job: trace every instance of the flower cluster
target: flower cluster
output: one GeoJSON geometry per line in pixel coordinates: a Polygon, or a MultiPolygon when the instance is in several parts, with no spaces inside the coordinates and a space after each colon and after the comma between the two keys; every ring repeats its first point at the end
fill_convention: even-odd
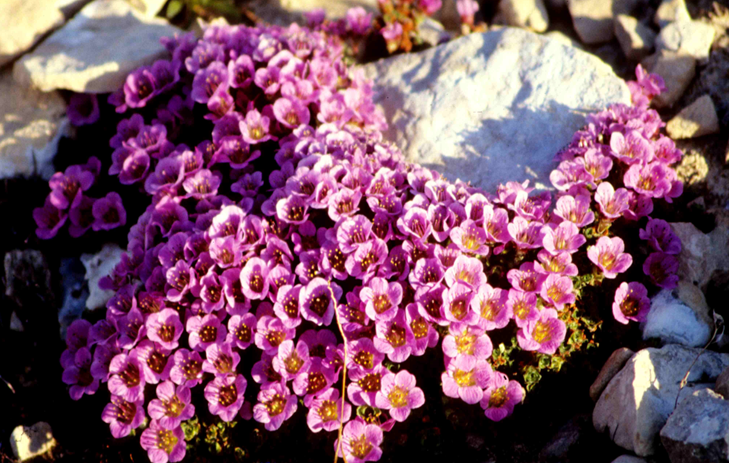
{"type": "MultiPolygon", "coordinates": [[[[412,49],[414,41],[418,41],[418,25],[424,17],[429,17],[436,13],[442,6],[442,0],[379,0],[378,4],[382,16],[378,18],[379,32],[385,40],[387,49],[390,54],[400,51],[408,52],[412,49]]],[[[468,11],[464,11],[468,16],[468,11]]]]}
{"type": "Polygon", "coordinates": [[[34,208],[33,217],[37,225],[36,234],[40,239],[49,239],[54,237],[67,221],[70,221],[69,234],[73,237],[79,237],[91,228],[95,231],[108,230],[126,225],[126,214],[120,195],[115,192],[108,193],[104,198],[95,199],[83,194],[91,188],[100,172],[101,162],[95,157],[91,157],[86,164],[69,166],[64,172],[56,172],[49,181],[51,191],[42,207],[34,208]]]}
{"type": "MultiPolygon", "coordinates": [[[[633,166],[661,165],[661,172],[671,172],[669,159],[655,154],[660,118],[645,107],[616,107],[591,117],[588,128],[578,133],[552,177],[559,194],[554,208],[549,192],[536,193],[527,183],[509,182],[490,195],[460,181],[450,182],[431,170],[406,163],[398,149],[382,140],[383,117],[373,106],[371,85],[341,64],[341,45],[325,29],[223,26],[207,27],[201,40],[186,35],[166,42],[172,57],[131,73],[122,89],[109,98],[119,113],[134,112],[119,123],[109,173],[149,194],[150,204],[129,231],[127,253],[100,286],[115,291],[103,319],[94,324],[80,320],[71,325],[61,361],[72,398],[95,393],[102,382],[112,395],[102,417],[115,437],[124,437],[150,419],[139,440],[153,462],[179,461],[186,454],[182,422],[196,415],[191,395],[202,394],[210,413],[225,421],[253,419],[272,432],[303,407],[311,432],[343,430],[335,450],[350,462],[379,460],[384,433],[425,403],[425,396],[406,364],[431,348],[443,351],[442,386],[445,396],[480,405],[489,420],[504,420],[524,398],[523,386],[492,366],[493,335],[512,332],[521,351],[553,356],[568,336],[563,316],[578,298],[573,282],[580,271],[575,262],[592,261],[594,271],[613,280],[633,263],[620,238],[607,236],[610,223],[622,216],[630,221],[649,214],[653,198],[673,199],[680,191],[673,173],[659,195],[643,180],[615,189],[604,179],[626,176],[633,166]],[[378,408],[376,418],[364,420],[354,407],[378,408]],[[651,156],[637,154],[637,146],[652,148],[651,156]],[[156,116],[148,124],[142,112],[156,116]]],[[[638,283],[629,283],[616,303],[622,315],[639,319],[645,297],[638,283]]],[[[648,225],[645,238],[664,255],[676,249],[659,225],[648,225]]],[[[441,2],[419,1],[424,11],[441,2]]]]}

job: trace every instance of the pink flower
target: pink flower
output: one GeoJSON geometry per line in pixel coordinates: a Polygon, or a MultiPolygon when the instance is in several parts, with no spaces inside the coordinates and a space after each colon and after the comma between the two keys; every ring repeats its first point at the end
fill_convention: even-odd
{"type": "Polygon", "coordinates": [[[549,252],[556,255],[563,252],[574,253],[586,242],[586,238],[580,233],[578,227],[573,223],[569,221],[564,221],[555,228],[549,225],[545,225],[542,229],[544,235],[543,240],[543,246],[549,252]]]}
{"type": "Polygon", "coordinates": [[[233,420],[240,410],[244,400],[243,395],[247,385],[246,379],[241,375],[237,375],[217,376],[207,384],[204,390],[204,395],[208,403],[208,407],[211,414],[218,415],[221,420],[228,422],[233,420]]]}
{"type": "Polygon", "coordinates": [[[322,430],[329,431],[334,431],[338,430],[340,422],[346,422],[350,419],[352,408],[348,402],[344,401],[344,409],[342,414],[342,402],[338,388],[330,388],[322,393],[312,401],[307,416],[307,425],[312,432],[316,433],[322,430]]]}
{"type": "Polygon", "coordinates": [[[343,430],[341,446],[338,440],[335,444],[335,450],[338,456],[342,453],[348,463],[363,463],[367,461],[378,461],[382,455],[382,451],[379,447],[383,440],[383,432],[381,428],[374,424],[367,424],[360,419],[355,419],[347,423],[343,430]]]}
{"type": "Polygon", "coordinates": [[[370,319],[377,321],[387,321],[393,319],[397,313],[399,304],[402,300],[403,292],[402,286],[397,282],[389,282],[383,278],[376,277],[371,279],[368,285],[361,290],[360,295],[360,299],[365,305],[365,312],[370,319]]]}
{"type": "Polygon", "coordinates": [[[402,422],[406,420],[412,409],[421,407],[425,402],[425,397],[422,390],[415,386],[416,382],[415,376],[405,370],[401,370],[396,374],[387,375],[381,379],[381,389],[376,396],[376,406],[381,409],[389,410],[390,415],[395,421],[402,422]]]}
{"type": "Polygon", "coordinates": [[[373,339],[374,346],[381,352],[387,355],[391,362],[401,363],[406,360],[409,356],[412,350],[413,336],[408,325],[403,311],[399,311],[393,319],[385,321],[381,320],[376,323],[376,330],[377,336],[373,339]]]}
{"type": "Polygon", "coordinates": [[[505,327],[512,316],[511,308],[506,303],[508,295],[506,291],[500,288],[493,288],[488,283],[479,288],[477,293],[471,303],[472,310],[476,312],[480,317],[478,321],[479,326],[488,331],[505,327]]]}
{"type": "Polygon", "coordinates": [[[130,434],[131,430],[139,427],[145,419],[144,406],[144,399],[129,402],[116,395],[111,395],[110,399],[110,403],[106,405],[102,413],[102,421],[109,423],[112,436],[117,439],[124,437],[130,434]]]}
{"type": "Polygon", "coordinates": [[[633,260],[631,255],[624,252],[624,243],[622,239],[618,237],[612,238],[604,236],[597,240],[596,245],[590,246],[587,251],[588,258],[596,265],[600,268],[606,278],[611,279],[616,278],[618,274],[626,271],[631,265],[633,260]]]}
{"type": "Polygon", "coordinates": [[[558,198],[554,212],[555,215],[571,222],[575,224],[578,228],[582,228],[588,225],[594,221],[595,217],[594,213],[590,209],[590,197],[585,195],[579,195],[575,197],[567,195],[558,198]]]}
{"type": "Polygon", "coordinates": [[[611,154],[621,161],[627,164],[633,165],[642,163],[646,164],[653,160],[654,156],[654,151],[650,142],[644,138],[642,134],[635,130],[630,130],[624,135],[620,132],[613,132],[610,139],[611,154]]]}
{"type": "Polygon", "coordinates": [[[543,237],[542,223],[537,221],[530,222],[518,215],[507,227],[510,236],[519,249],[531,249],[539,247],[542,245],[543,237]]]}
{"type": "Polygon", "coordinates": [[[278,430],[284,421],[290,418],[297,409],[297,399],[283,383],[271,383],[262,387],[258,395],[258,402],[253,408],[253,416],[256,421],[263,423],[268,431],[278,430]]]}
{"type": "Polygon", "coordinates": [[[457,227],[452,228],[450,232],[450,238],[463,252],[482,256],[486,256],[490,249],[485,245],[486,241],[486,234],[483,228],[471,220],[465,220],[457,227]]]}
{"type": "Polygon", "coordinates": [[[595,200],[598,204],[600,211],[606,217],[610,219],[616,219],[629,209],[630,192],[623,188],[614,189],[612,185],[608,182],[603,182],[598,187],[595,196],[595,200]]]}
{"type": "Polygon", "coordinates": [[[492,372],[490,365],[484,360],[477,360],[474,356],[462,355],[453,359],[449,364],[446,371],[441,376],[443,392],[446,396],[454,398],[460,398],[465,402],[469,404],[474,404],[479,402],[483,396],[483,389],[487,384],[492,372]]]}
{"type": "Polygon", "coordinates": [[[507,278],[512,287],[525,292],[536,293],[540,291],[546,278],[544,274],[537,272],[533,262],[525,262],[520,265],[519,269],[512,269],[507,272],[507,278]]]}
{"type": "Polygon", "coordinates": [[[660,198],[668,195],[672,188],[670,169],[660,162],[653,162],[649,164],[633,164],[624,175],[624,181],[625,185],[640,194],[652,198],[660,198]]]}
{"type": "Polygon", "coordinates": [[[183,429],[179,426],[173,430],[164,429],[157,421],[152,420],[150,426],[144,430],[140,438],[140,443],[143,449],[147,450],[149,459],[151,463],[159,463],[176,462],[180,461],[184,458],[186,451],[186,447],[183,429]]]}
{"type": "Polygon", "coordinates": [[[640,322],[645,321],[650,308],[650,300],[647,296],[647,289],[641,283],[635,282],[623,282],[616,291],[614,301],[612,307],[614,318],[619,322],[626,325],[630,320],[640,322]]]}
{"type": "Polygon", "coordinates": [[[511,415],[516,404],[521,403],[524,397],[524,390],[518,382],[509,380],[505,374],[498,372],[494,372],[490,379],[484,392],[483,398],[480,403],[481,406],[484,410],[486,417],[497,422],[511,415]]]}
{"type": "Polygon", "coordinates": [[[211,373],[217,376],[224,376],[234,374],[237,366],[240,360],[240,355],[232,350],[232,344],[228,343],[216,343],[207,347],[206,351],[206,359],[203,363],[203,372],[211,373]]]}
{"type": "Polygon", "coordinates": [[[540,262],[539,263],[535,262],[534,267],[535,271],[546,274],[553,273],[568,276],[578,276],[578,271],[577,266],[573,264],[571,254],[565,252],[555,255],[551,254],[545,250],[540,250],[537,256],[540,262]]]}
{"type": "Polygon", "coordinates": [[[568,277],[562,276],[555,274],[550,274],[544,283],[540,292],[540,295],[545,302],[558,310],[562,310],[565,304],[573,304],[577,297],[572,293],[573,287],[572,279],[568,277]]]}
{"type": "Polygon", "coordinates": [[[191,399],[191,393],[189,388],[182,386],[175,386],[171,381],[166,381],[159,384],[156,389],[157,398],[151,400],[148,406],[148,411],[151,418],[159,423],[160,427],[170,430],[174,430],[180,426],[182,422],[193,417],[195,413],[195,407],[190,403],[191,399]]]}
{"type": "Polygon", "coordinates": [[[492,353],[493,347],[491,340],[485,333],[484,329],[478,326],[469,325],[460,323],[451,323],[449,327],[449,335],[443,339],[442,348],[443,352],[447,357],[454,358],[463,355],[475,357],[478,360],[484,360],[490,357],[492,353]]]}
{"type": "Polygon", "coordinates": [[[350,372],[355,370],[370,371],[381,364],[384,359],[385,355],[376,348],[372,340],[368,338],[361,338],[350,343],[348,350],[347,367],[350,372]]]}
{"type": "Polygon", "coordinates": [[[294,340],[287,340],[280,344],[278,351],[272,362],[273,368],[286,380],[290,380],[296,377],[302,369],[307,368],[310,361],[308,347],[305,342],[299,340],[294,348],[294,340]]]}
{"type": "Polygon", "coordinates": [[[479,4],[474,0],[458,0],[456,3],[456,7],[462,23],[472,26],[474,23],[474,17],[476,12],[479,11],[479,4]]]}
{"type": "Polygon", "coordinates": [[[566,325],[558,317],[557,310],[546,308],[539,311],[539,318],[528,323],[518,331],[517,336],[518,343],[521,348],[528,351],[535,351],[549,355],[553,355],[564,340],[566,333],[566,325]]]}
{"type": "Polygon", "coordinates": [[[534,293],[528,293],[514,289],[509,289],[506,305],[512,313],[516,324],[519,328],[523,328],[528,323],[535,320],[539,317],[539,311],[537,308],[537,295],[534,293]]]}
{"type": "Polygon", "coordinates": [[[145,324],[148,338],[153,341],[159,344],[166,349],[172,350],[178,347],[179,343],[178,341],[184,329],[183,325],[180,321],[179,314],[173,309],[166,308],[149,316],[145,324]]]}

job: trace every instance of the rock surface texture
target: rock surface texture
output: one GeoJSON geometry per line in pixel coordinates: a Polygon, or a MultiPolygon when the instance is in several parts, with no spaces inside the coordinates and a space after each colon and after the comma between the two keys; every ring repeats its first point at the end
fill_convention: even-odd
{"type": "Polygon", "coordinates": [[[86,302],[86,309],[93,310],[105,306],[106,302],[114,295],[114,291],[100,289],[98,285],[100,279],[109,274],[117,263],[121,260],[121,255],[125,252],[115,244],[106,244],[98,254],[83,254],[80,259],[86,270],[85,278],[88,282],[89,296],[86,302]]]}
{"type": "Polygon", "coordinates": [[[720,129],[719,122],[714,103],[709,95],[703,95],[681,111],[667,123],[666,129],[669,136],[674,139],[696,138],[702,136],[710,134],[718,133],[720,129]]]}
{"type": "Polygon", "coordinates": [[[656,107],[663,108],[672,106],[681,97],[695,75],[696,71],[696,61],[694,57],[667,50],[661,50],[647,60],[654,58],[654,65],[648,66],[648,70],[652,73],[658,74],[664,79],[666,86],[666,91],[657,96],[653,101],[656,107]]]}
{"type": "Polygon", "coordinates": [[[2,33],[0,37],[0,66],[4,65],[28,50],[45,36],[49,32],[63,24],[64,16],[61,10],[56,6],[57,0],[1,0],[0,5],[0,29],[2,33]]]}
{"type": "Polygon", "coordinates": [[[656,11],[654,18],[655,24],[662,28],[673,22],[677,22],[690,21],[691,19],[686,5],[685,0],[663,0],[656,11]]]}
{"type": "Polygon", "coordinates": [[[722,395],[725,399],[729,400],[729,367],[722,372],[722,373],[717,379],[716,383],[714,388],[716,392],[722,395]]]}
{"type": "Polygon", "coordinates": [[[390,125],[384,136],[401,148],[409,160],[436,169],[452,180],[459,178],[492,192],[502,182],[531,180],[543,188],[549,185],[548,174],[555,166],[554,155],[570,141],[573,133],[585,124],[584,115],[589,112],[600,110],[613,103],[630,103],[629,93],[623,81],[614,75],[610,68],[594,56],[558,42],[520,29],[505,28],[497,31],[472,34],[420,53],[401,55],[364,66],[366,77],[375,78],[374,100],[383,109],[390,125]]]}
{"type": "Polygon", "coordinates": [[[634,355],[634,351],[625,347],[621,347],[613,352],[603,366],[594,382],[590,387],[589,394],[593,401],[597,401],[605,388],[610,381],[623,367],[630,358],[634,355]]]}
{"type": "Polygon", "coordinates": [[[127,75],[137,67],[151,63],[167,53],[159,41],[161,37],[171,36],[180,31],[160,18],[147,18],[124,0],[97,0],[82,9],[77,15],[62,28],[54,33],[32,52],[15,63],[13,71],[14,78],[23,85],[36,87],[43,91],[62,89],[90,93],[102,93],[115,91],[122,85],[127,75]]]}
{"type": "Polygon", "coordinates": [[[681,280],[685,280],[697,286],[701,291],[706,291],[712,275],[716,270],[729,270],[729,255],[725,252],[716,252],[716,250],[724,250],[729,248],[729,228],[722,224],[718,224],[710,233],[706,234],[702,232],[690,223],[680,222],[671,224],[672,231],[682,240],[682,250],[679,256],[679,269],[678,274],[681,280]]]}
{"type": "Polygon", "coordinates": [[[729,401],[724,400],[722,396],[709,389],[697,390],[691,395],[682,400],[670,417],[660,433],[660,437],[672,463],[722,463],[729,460],[729,401]]]}
{"type": "Polygon", "coordinates": [[[626,57],[633,60],[640,60],[646,57],[653,49],[656,37],[656,33],[651,29],[637,20],[636,18],[628,15],[621,14],[616,16],[614,24],[615,34],[626,57]]]}
{"type": "Polygon", "coordinates": [[[10,444],[16,458],[21,462],[31,459],[44,454],[49,451],[57,444],[53,437],[51,428],[49,424],[45,422],[39,422],[31,426],[17,426],[13,431],[10,437],[10,444]]]}
{"type": "Polygon", "coordinates": [[[664,289],[651,299],[651,309],[643,326],[643,340],[654,338],[660,339],[662,343],[679,344],[692,347],[699,347],[705,345],[711,337],[713,328],[702,315],[698,313],[673,294],[671,290],[664,289]]]}
{"type": "Polygon", "coordinates": [[[706,388],[707,384],[700,384],[699,381],[714,381],[729,364],[729,355],[706,351],[701,354],[701,350],[677,345],[667,345],[660,349],[650,348],[644,349],[635,354],[624,367],[610,382],[598,401],[593,412],[593,424],[598,432],[606,432],[616,444],[640,456],[647,456],[655,453],[658,435],[673,410],[679,393],[680,383],[686,373],[690,369],[687,386],[681,391],[681,398],[685,398],[696,390],[706,388]]]}
{"type": "Polygon", "coordinates": [[[542,0],[502,0],[499,4],[499,8],[505,20],[508,25],[527,28],[537,32],[542,32],[546,31],[549,25],[549,17],[545,6],[542,0]]]}
{"type": "Polygon", "coordinates": [[[591,45],[610,41],[614,36],[614,18],[617,14],[626,12],[627,4],[625,0],[566,0],[575,30],[583,43],[591,45]]]}
{"type": "Polygon", "coordinates": [[[664,49],[691,56],[695,58],[700,65],[708,63],[710,51],[716,32],[712,25],[696,21],[678,21],[669,24],[664,27],[658,35],[656,39],[656,48],[660,50],[664,49]]]}

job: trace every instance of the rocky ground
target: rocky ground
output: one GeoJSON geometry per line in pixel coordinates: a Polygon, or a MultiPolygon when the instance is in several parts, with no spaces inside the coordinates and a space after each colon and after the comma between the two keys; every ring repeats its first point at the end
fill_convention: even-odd
{"type": "MultiPolygon", "coordinates": [[[[654,296],[650,318],[642,326],[611,332],[609,325],[600,347],[574,359],[561,373],[546,378],[512,418],[495,426],[471,410],[445,401],[423,410],[418,421],[399,431],[386,455],[390,460],[418,457],[480,462],[717,462],[729,460],[729,336],[722,337],[721,317],[728,320],[729,267],[729,3],[708,0],[482,0],[477,19],[487,23],[489,32],[472,34],[429,49],[364,65],[364,72],[376,81],[375,94],[391,125],[387,134],[411,159],[491,190],[501,181],[530,179],[545,188],[554,155],[583,123],[585,114],[630,98],[623,80],[632,78],[636,63],[664,77],[669,91],[656,102],[669,134],[686,153],[678,171],[687,189],[669,213],[682,245],[679,289],[654,296]]],[[[88,156],[109,137],[110,126],[93,133],[71,128],[64,114],[70,92],[106,93],[116,90],[130,70],[154,60],[163,52],[158,39],[180,30],[161,17],[166,0],[7,0],[0,3],[0,171],[3,187],[0,193],[0,251],[4,256],[0,328],[0,461],[23,461],[36,457],[66,461],[147,461],[137,444],[113,440],[98,416],[105,400],[98,394],[80,406],[69,399],[58,362],[65,327],[82,313],[94,320],[108,297],[94,283],[118,260],[126,231],[78,240],[37,241],[30,210],[42,204],[51,173],[88,156]]],[[[301,20],[301,12],[323,5],[334,18],[356,3],[376,12],[377,0],[252,0],[239,3],[241,17],[279,23],[301,20]]],[[[250,430],[256,450],[242,461],[302,461],[301,450],[318,450],[323,441],[307,442],[303,432],[282,455],[277,438],[259,436],[250,430]]],[[[460,34],[454,0],[443,0],[444,7],[426,27],[432,44],[460,34]]]]}

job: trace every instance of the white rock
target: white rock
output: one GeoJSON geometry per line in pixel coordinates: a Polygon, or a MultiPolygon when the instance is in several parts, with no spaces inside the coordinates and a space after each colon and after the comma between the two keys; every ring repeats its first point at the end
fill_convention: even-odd
{"type": "Polygon", "coordinates": [[[527,28],[537,32],[542,32],[546,31],[549,25],[549,17],[545,6],[542,0],[500,0],[499,7],[507,25],[527,28]]]}
{"type": "Polygon", "coordinates": [[[45,36],[49,32],[63,24],[64,18],[63,13],[55,6],[56,0],[1,0],[0,5],[0,29],[2,33],[0,37],[0,66],[4,65],[28,50],[45,36]]]}
{"type": "Polygon", "coordinates": [[[624,82],[615,76],[609,67],[592,55],[521,29],[505,28],[497,31],[474,33],[420,53],[401,55],[364,66],[366,77],[375,78],[374,100],[383,110],[390,124],[385,136],[400,147],[409,160],[436,169],[452,180],[459,178],[492,192],[500,183],[530,179],[542,189],[549,185],[548,174],[555,166],[553,159],[555,153],[570,141],[574,131],[585,125],[584,114],[618,102],[628,103],[630,97],[624,82]]]}
{"type": "Polygon", "coordinates": [[[574,27],[582,42],[586,44],[596,44],[610,41],[614,36],[614,16],[618,13],[624,13],[626,9],[624,0],[567,0],[567,3],[574,27]]]}
{"type": "Polygon", "coordinates": [[[662,28],[656,39],[655,45],[658,50],[663,49],[692,56],[697,59],[698,64],[703,65],[708,63],[711,47],[716,33],[715,29],[711,25],[698,21],[682,21],[671,23],[662,28]]]}
{"type": "Polygon", "coordinates": [[[148,64],[166,55],[166,51],[159,41],[161,37],[174,35],[179,30],[160,18],[146,18],[123,0],[97,0],[82,9],[73,19],[43,42],[38,48],[15,63],[13,72],[15,80],[26,86],[32,85],[43,91],[62,89],[78,92],[103,93],[117,90],[130,72],[140,66],[148,64]]]}
{"type": "Polygon", "coordinates": [[[92,0],[56,0],[55,6],[60,9],[67,21],[69,19],[82,8],[92,0]]]}
{"type": "Polygon", "coordinates": [[[682,399],[696,390],[707,387],[697,381],[713,381],[729,364],[729,354],[723,354],[675,345],[667,345],[660,349],[650,348],[641,350],[632,357],[625,366],[610,382],[598,401],[593,412],[593,423],[597,432],[606,432],[616,444],[640,456],[648,456],[655,452],[658,434],[673,410],[678,396],[680,383],[689,369],[688,384],[681,392],[682,399]]]}
{"type": "Polygon", "coordinates": [[[691,463],[724,463],[729,461],[729,401],[724,400],[722,396],[709,389],[697,390],[691,395],[682,400],[670,417],[660,433],[660,438],[672,462],[691,463]]]}
{"type": "Polygon", "coordinates": [[[437,21],[427,16],[419,25],[419,36],[424,42],[432,46],[436,46],[440,43],[445,42],[451,39],[452,35],[450,32],[446,31],[443,25],[437,21]]]}
{"type": "Polygon", "coordinates": [[[590,386],[589,393],[590,396],[593,401],[597,401],[610,380],[620,371],[628,360],[634,355],[634,351],[626,347],[622,347],[615,350],[606,361],[592,385],[590,386]]]}
{"type": "Polygon", "coordinates": [[[691,19],[686,6],[685,0],[663,0],[659,6],[655,14],[654,19],[655,24],[662,28],[669,24],[669,23],[676,22],[690,21],[691,19]]]}
{"type": "Polygon", "coordinates": [[[656,36],[655,32],[631,16],[621,14],[616,16],[614,23],[614,28],[615,34],[622,49],[627,58],[635,60],[641,60],[650,53],[654,46],[656,36]]]}
{"type": "Polygon", "coordinates": [[[23,426],[17,426],[10,435],[10,444],[16,458],[21,462],[44,454],[51,450],[56,444],[50,425],[45,422],[39,422],[29,427],[23,426]]]}
{"type": "Polygon", "coordinates": [[[583,49],[583,45],[578,41],[569,36],[562,32],[557,30],[552,30],[542,35],[544,36],[556,40],[561,43],[565,45],[571,46],[579,49],[583,49]]]}
{"type": "Polygon", "coordinates": [[[646,463],[646,460],[645,460],[641,458],[630,455],[623,455],[619,457],[612,461],[612,463],[646,463]]]}
{"type": "Polygon", "coordinates": [[[57,151],[59,139],[66,133],[70,127],[66,118],[66,104],[58,92],[42,93],[33,89],[26,89],[16,85],[9,71],[0,74],[0,179],[11,178],[17,176],[29,176],[38,174],[47,179],[54,173],[52,161],[57,151]]]}
{"type": "Polygon", "coordinates": [[[658,338],[665,344],[679,344],[692,347],[699,347],[705,345],[711,337],[712,327],[690,307],[673,295],[672,291],[664,289],[651,299],[651,309],[643,326],[643,340],[658,338]]]}
{"type": "Polygon", "coordinates": [[[106,302],[114,295],[114,291],[100,289],[98,285],[100,279],[110,274],[114,267],[120,260],[125,251],[115,244],[105,244],[100,252],[96,254],[83,254],[80,258],[86,270],[85,278],[88,282],[89,296],[86,302],[87,309],[92,310],[105,306],[106,302]]]}
{"type": "Polygon", "coordinates": [[[127,0],[131,5],[139,11],[144,14],[145,17],[151,18],[155,16],[160,12],[167,2],[169,0],[127,0]]]}
{"type": "Polygon", "coordinates": [[[646,68],[652,73],[658,74],[664,79],[666,87],[666,91],[657,96],[653,101],[654,105],[659,108],[671,107],[681,97],[695,75],[696,71],[696,60],[691,56],[681,54],[667,50],[661,50],[645,59],[654,63],[646,68]]]}
{"type": "Polygon", "coordinates": [[[682,222],[670,224],[673,231],[682,241],[682,250],[679,256],[679,267],[678,274],[680,278],[693,284],[703,291],[707,289],[712,274],[717,270],[729,271],[729,228],[721,224],[717,225],[710,233],[706,234],[702,232],[691,223],[682,222]]]}
{"type": "Polygon", "coordinates": [[[702,96],[682,110],[667,123],[666,129],[669,136],[674,139],[696,138],[702,136],[719,132],[719,122],[715,107],[709,94],[702,96]]]}

